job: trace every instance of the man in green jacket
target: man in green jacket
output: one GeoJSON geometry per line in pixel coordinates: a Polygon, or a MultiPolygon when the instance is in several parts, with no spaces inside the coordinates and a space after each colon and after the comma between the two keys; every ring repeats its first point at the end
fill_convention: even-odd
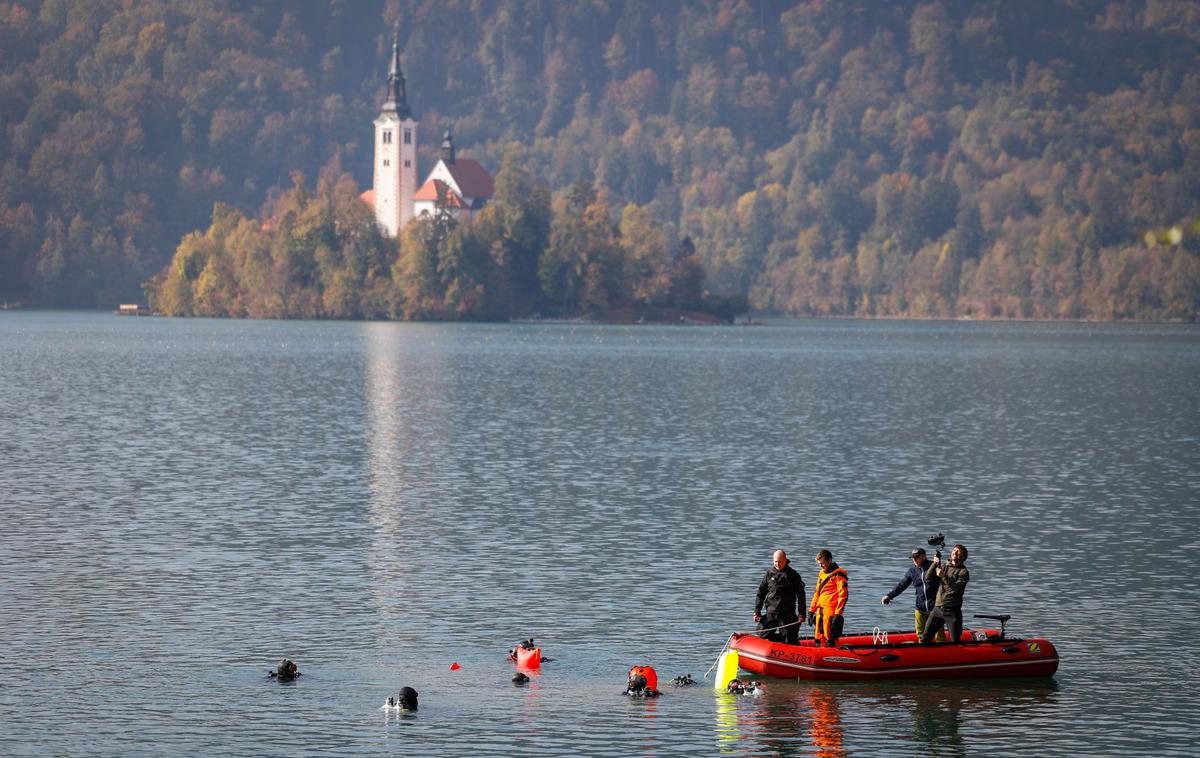
{"type": "Polygon", "coordinates": [[[931,581],[936,577],[940,582],[933,611],[928,619],[920,640],[922,644],[928,644],[935,634],[945,626],[949,643],[958,643],[962,632],[962,604],[966,586],[969,580],[969,571],[965,565],[968,552],[966,547],[961,544],[955,544],[951,553],[949,564],[944,564],[939,556],[934,558],[926,572],[926,579],[931,581]]]}

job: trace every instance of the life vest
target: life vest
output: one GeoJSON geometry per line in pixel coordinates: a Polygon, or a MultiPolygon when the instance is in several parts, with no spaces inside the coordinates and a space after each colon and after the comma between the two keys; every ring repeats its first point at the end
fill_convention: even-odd
{"type": "Polygon", "coordinates": [[[822,571],[809,608],[810,612],[815,612],[819,609],[827,609],[830,615],[840,615],[844,609],[848,596],[848,576],[843,568],[837,566],[827,573],[822,571]]]}

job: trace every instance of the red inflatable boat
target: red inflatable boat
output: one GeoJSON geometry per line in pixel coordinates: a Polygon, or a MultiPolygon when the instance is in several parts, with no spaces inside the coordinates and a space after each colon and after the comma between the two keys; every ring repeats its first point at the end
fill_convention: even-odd
{"type": "Polygon", "coordinates": [[[963,630],[960,643],[917,645],[915,633],[887,632],[842,637],[837,647],[818,647],[808,638],[795,645],[772,642],[751,634],[732,634],[729,647],[739,653],[739,668],[758,675],[800,679],[861,681],[912,678],[1019,677],[1041,677],[1054,675],[1060,660],[1054,645],[1045,638],[1013,639],[994,629],[963,630]]]}

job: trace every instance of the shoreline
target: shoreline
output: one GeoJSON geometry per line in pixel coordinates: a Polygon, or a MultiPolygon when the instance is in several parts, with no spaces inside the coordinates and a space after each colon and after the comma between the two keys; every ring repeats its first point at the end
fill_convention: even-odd
{"type": "MultiPolygon", "coordinates": [[[[716,318],[709,320],[632,319],[622,318],[607,319],[583,316],[569,317],[525,317],[494,321],[366,318],[261,318],[226,316],[171,316],[155,311],[137,314],[144,317],[192,319],[203,318],[238,321],[319,321],[421,323],[453,324],[460,323],[609,325],[636,325],[721,326],[768,325],[772,322],[791,321],[905,321],[971,323],[1107,324],[1118,325],[1153,325],[1200,326],[1200,319],[1130,319],[1108,320],[1083,318],[1065,319],[956,316],[876,315],[805,315],[765,313],[749,318],[739,318],[732,322],[716,318]]],[[[103,307],[45,307],[10,304],[7,308],[0,307],[0,312],[36,313],[40,312],[101,313],[108,315],[124,315],[103,307]]]]}

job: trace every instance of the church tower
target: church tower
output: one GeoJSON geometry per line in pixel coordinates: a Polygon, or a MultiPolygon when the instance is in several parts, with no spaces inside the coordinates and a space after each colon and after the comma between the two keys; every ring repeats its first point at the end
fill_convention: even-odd
{"type": "Polygon", "coordinates": [[[417,124],[407,102],[405,80],[401,68],[397,28],[394,33],[391,62],[387,80],[387,98],[375,120],[373,189],[376,220],[386,235],[396,238],[400,231],[413,217],[413,196],[417,189],[417,124]]]}

